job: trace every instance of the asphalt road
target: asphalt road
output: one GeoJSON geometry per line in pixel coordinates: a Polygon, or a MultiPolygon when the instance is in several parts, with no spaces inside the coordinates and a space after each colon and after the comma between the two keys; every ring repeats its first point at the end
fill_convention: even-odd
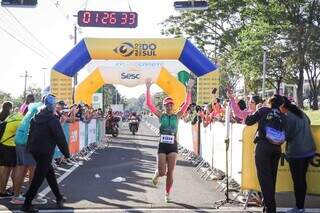
{"type": "MultiPolygon", "coordinates": [[[[145,124],[141,123],[139,132],[135,135],[130,134],[125,126],[121,129],[121,133],[118,138],[113,138],[109,148],[96,150],[90,157],[90,161],[83,161],[80,166],[65,165],[58,170],[58,179],[64,178],[59,184],[62,193],[68,198],[64,209],[57,210],[54,201],[54,195],[46,189],[47,185],[44,183],[40,191],[44,192],[48,191],[45,198],[48,198],[48,204],[36,206],[44,212],[158,212],[238,212],[243,211],[242,207],[225,208],[221,210],[214,210],[214,202],[225,198],[224,194],[216,191],[217,182],[211,181],[203,181],[198,174],[191,170],[195,167],[180,157],[178,161],[174,176],[174,182],[173,191],[171,195],[174,202],[169,204],[164,202],[165,183],[165,178],[161,179],[160,185],[156,188],[152,186],[151,181],[156,165],[156,157],[158,138],[145,124]]],[[[0,212],[19,209],[19,206],[15,206],[9,203],[9,200],[0,200],[0,212]]],[[[281,200],[283,206],[290,206],[294,199],[284,195],[281,200]]],[[[320,204],[320,198],[316,197],[317,201],[312,201],[312,208],[320,204]]],[[[250,212],[255,212],[261,209],[249,209],[250,212]]]]}

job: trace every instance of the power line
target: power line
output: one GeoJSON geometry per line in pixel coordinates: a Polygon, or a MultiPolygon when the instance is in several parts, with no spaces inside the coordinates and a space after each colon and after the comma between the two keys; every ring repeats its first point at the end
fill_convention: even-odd
{"type": "Polygon", "coordinates": [[[88,0],[85,1],[85,6],[84,10],[88,10],[87,9],[88,0]]]}
{"type": "Polygon", "coordinates": [[[128,6],[131,13],[132,11],[131,6],[129,0],[128,1],[128,6]]]}
{"type": "Polygon", "coordinates": [[[29,49],[36,54],[41,57],[45,59],[48,59],[40,53],[38,52],[34,49],[28,45],[26,44],[22,41],[17,38],[12,34],[5,29],[0,25],[0,29],[11,37],[15,40],[22,44],[24,46],[29,49]]]}
{"type": "Polygon", "coordinates": [[[16,22],[20,24],[25,31],[29,33],[30,36],[31,34],[31,37],[35,39],[43,48],[55,57],[57,57],[54,53],[43,44],[29,29],[28,31],[28,28],[14,15],[8,8],[4,7],[5,9],[11,17],[13,17],[16,22]]]}
{"type": "MultiPolygon", "coordinates": [[[[2,30],[6,32],[4,33],[10,34],[11,38],[13,36],[15,40],[17,40],[25,46],[27,46],[27,48],[31,49],[39,55],[39,53],[42,57],[45,55],[44,52],[35,45],[33,44],[32,40],[28,39],[26,41],[27,36],[26,38],[25,33],[18,28],[17,27],[16,23],[12,22],[11,18],[6,20],[7,19],[1,19],[6,16],[2,15],[0,17],[0,23],[2,23],[2,30]],[[11,31],[9,30],[11,27],[11,31]]],[[[4,11],[0,10],[0,13],[1,11],[4,15],[4,11]]],[[[7,18],[9,18],[8,16],[7,18]]]]}

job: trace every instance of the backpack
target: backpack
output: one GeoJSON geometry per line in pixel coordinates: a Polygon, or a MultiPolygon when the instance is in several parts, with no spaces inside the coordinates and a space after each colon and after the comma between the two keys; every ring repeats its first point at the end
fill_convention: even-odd
{"type": "Polygon", "coordinates": [[[32,119],[39,111],[39,106],[40,108],[43,104],[40,102],[38,103],[34,103],[30,104],[29,109],[29,110],[23,118],[19,127],[17,128],[15,138],[15,143],[18,145],[23,145],[27,144],[28,137],[30,125],[30,123],[32,119]]]}
{"type": "Polygon", "coordinates": [[[1,121],[0,124],[0,142],[2,138],[6,128],[7,121],[1,121]]]}
{"type": "Polygon", "coordinates": [[[265,118],[265,136],[267,140],[271,143],[276,145],[280,145],[284,143],[286,139],[285,124],[285,118],[284,116],[280,111],[276,109],[272,109],[272,111],[268,113],[266,117],[265,118]]]}
{"type": "Polygon", "coordinates": [[[2,138],[6,129],[7,122],[8,123],[14,122],[19,120],[12,120],[8,122],[7,120],[11,117],[15,115],[16,114],[11,114],[13,115],[8,116],[5,121],[0,121],[0,144],[4,143],[5,142],[13,137],[15,137],[15,135],[13,135],[7,138],[3,141],[2,142],[2,138]]]}

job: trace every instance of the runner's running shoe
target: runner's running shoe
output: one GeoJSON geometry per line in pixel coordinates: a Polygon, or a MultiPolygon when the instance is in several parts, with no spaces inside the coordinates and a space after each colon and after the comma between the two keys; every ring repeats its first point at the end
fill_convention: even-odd
{"type": "Polygon", "coordinates": [[[165,196],[165,202],[168,203],[172,202],[171,198],[170,197],[169,193],[166,193],[165,196]]]}
{"type": "Polygon", "coordinates": [[[47,199],[44,199],[39,197],[32,200],[32,205],[42,205],[47,203],[47,199]]]}
{"type": "Polygon", "coordinates": [[[159,182],[159,179],[158,172],[155,172],[155,173],[152,179],[152,182],[154,186],[157,186],[159,182]]]}
{"type": "Polygon", "coordinates": [[[10,202],[10,203],[16,205],[22,205],[24,203],[25,199],[22,195],[17,196],[12,197],[12,198],[10,202]]]}

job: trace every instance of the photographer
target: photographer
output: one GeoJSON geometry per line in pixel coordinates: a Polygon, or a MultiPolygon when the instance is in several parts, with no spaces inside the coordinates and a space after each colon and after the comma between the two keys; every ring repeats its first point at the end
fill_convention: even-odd
{"type": "Polygon", "coordinates": [[[192,125],[196,124],[198,121],[199,123],[203,121],[202,120],[201,116],[203,113],[203,108],[201,106],[197,105],[195,108],[195,111],[196,113],[193,118],[191,122],[192,125]]]}

